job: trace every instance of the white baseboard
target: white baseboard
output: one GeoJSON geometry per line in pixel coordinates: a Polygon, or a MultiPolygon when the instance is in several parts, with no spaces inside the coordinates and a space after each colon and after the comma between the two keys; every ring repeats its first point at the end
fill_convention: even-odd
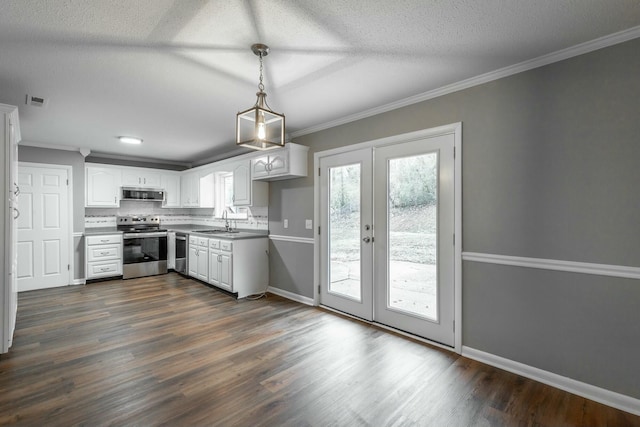
{"type": "Polygon", "coordinates": [[[640,400],[618,393],[598,387],[518,362],[465,346],[463,346],[462,351],[463,356],[531,379],[577,395],[636,415],[640,415],[640,400]]]}
{"type": "Polygon", "coordinates": [[[72,281],[72,285],[85,285],[86,283],[86,279],[75,279],[72,281]]]}
{"type": "Polygon", "coordinates": [[[313,299],[284,290],[270,286],[269,286],[266,292],[269,292],[300,303],[312,306],[314,306],[314,301],[313,299]]]}

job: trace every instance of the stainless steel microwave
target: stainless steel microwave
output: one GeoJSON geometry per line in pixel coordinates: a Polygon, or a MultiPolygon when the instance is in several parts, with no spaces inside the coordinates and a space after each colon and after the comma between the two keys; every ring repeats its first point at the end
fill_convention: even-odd
{"type": "Polygon", "coordinates": [[[146,188],[126,187],[122,187],[122,191],[121,200],[127,200],[150,201],[164,201],[164,197],[165,195],[164,190],[160,189],[146,188]]]}

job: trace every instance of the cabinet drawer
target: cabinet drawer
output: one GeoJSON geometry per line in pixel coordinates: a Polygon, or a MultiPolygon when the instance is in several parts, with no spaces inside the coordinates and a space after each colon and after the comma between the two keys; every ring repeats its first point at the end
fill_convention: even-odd
{"type": "Polygon", "coordinates": [[[122,236],[119,234],[115,234],[111,235],[87,236],[86,241],[87,246],[95,245],[118,244],[121,242],[122,236]]]}
{"type": "Polygon", "coordinates": [[[87,252],[87,261],[92,262],[92,261],[121,260],[121,245],[119,244],[117,245],[99,245],[88,247],[87,252]]]}
{"type": "Polygon", "coordinates": [[[209,239],[207,238],[198,237],[198,241],[197,242],[198,246],[208,247],[209,245],[209,239]]]}
{"type": "Polygon", "coordinates": [[[220,242],[220,249],[224,251],[228,251],[231,252],[232,250],[232,242],[230,241],[223,240],[221,241],[220,242]]]}
{"type": "Polygon", "coordinates": [[[103,262],[98,262],[88,263],[87,279],[102,277],[117,276],[122,274],[122,261],[116,260],[117,261],[103,262]]]}
{"type": "Polygon", "coordinates": [[[209,242],[209,247],[212,249],[219,249],[220,247],[220,240],[214,239],[210,239],[209,242]]]}
{"type": "Polygon", "coordinates": [[[198,237],[196,236],[189,236],[189,244],[192,245],[197,245],[198,239],[198,237]]]}

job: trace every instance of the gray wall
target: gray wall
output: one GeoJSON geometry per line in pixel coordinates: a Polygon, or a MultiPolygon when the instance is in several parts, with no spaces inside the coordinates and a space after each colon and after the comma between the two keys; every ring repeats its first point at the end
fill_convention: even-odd
{"type": "MultiPolygon", "coordinates": [[[[456,122],[463,122],[463,247],[465,251],[640,267],[640,197],[636,187],[640,181],[640,117],[640,38],[628,42],[393,111],[294,139],[298,143],[310,147],[310,166],[314,152],[456,122]]],[[[640,319],[640,282],[633,280],[463,262],[463,344],[487,352],[640,399],[640,374],[636,366],[640,356],[640,340],[636,332],[640,319]]],[[[304,230],[303,218],[313,218],[313,173],[308,178],[271,183],[270,231],[274,234],[312,237],[312,231],[304,230]],[[294,227],[283,229],[281,220],[295,218],[294,227]]],[[[272,286],[313,297],[313,257],[309,255],[291,261],[283,257],[272,262],[272,286]],[[295,268],[298,281],[294,284],[283,275],[295,268]]]]}
{"type": "Polygon", "coordinates": [[[73,192],[73,232],[84,232],[84,183],[85,179],[84,164],[84,158],[79,152],[75,151],[59,150],[25,146],[19,146],[18,156],[20,162],[26,162],[72,166],[73,192]]]}
{"type": "MultiPolygon", "coordinates": [[[[84,233],[84,186],[85,188],[84,158],[78,151],[72,151],[40,148],[19,145],[18,157],[20,162],[26,162],[61,165],[68,165],[72,166],[73,191],[73,233],[84,233]]],[[[74,238],[74,279],[84,279],[84,248],[83,237],[74,238]]]]}

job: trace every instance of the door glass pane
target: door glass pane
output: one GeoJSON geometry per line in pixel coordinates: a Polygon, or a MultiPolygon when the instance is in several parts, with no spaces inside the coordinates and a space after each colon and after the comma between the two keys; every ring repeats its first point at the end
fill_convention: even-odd
{"type": "Polygon", "coordinates": [[[389,275],[387,307],[407,312],[435,321],[438,319],[437,300],[438,285],[437,256],[438,157],[436,152],[415,156],[388,160],[388,223],[389,237],[387,254],[389,275]]]}
{"type": "Polygon", "coordinates": [[[329,292],[342,295],[360,301],[361,299],[361,282],[360,278],[361,266],[360,248],[361,188],[361,164],[353,164],[344,166],[329,168],[329,244],[329,292]]]}

